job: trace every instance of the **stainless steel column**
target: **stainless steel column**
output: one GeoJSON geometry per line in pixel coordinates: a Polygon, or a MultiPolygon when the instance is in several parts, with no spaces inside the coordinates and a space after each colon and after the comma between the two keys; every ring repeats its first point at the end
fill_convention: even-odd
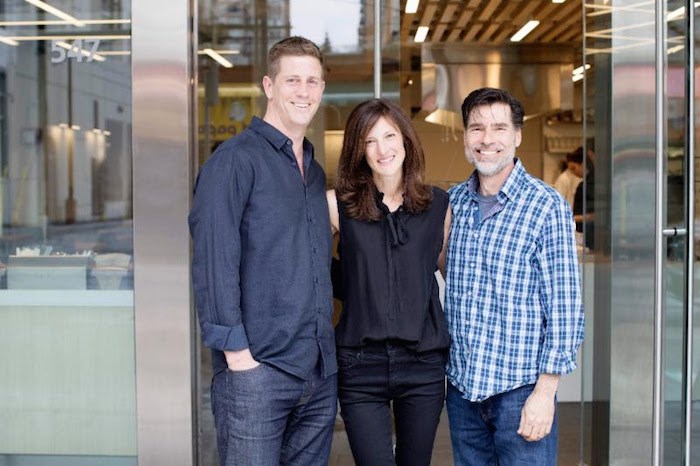
{"type": "Polygon", "coordinates": [[[191,311],[189,235],[186,222],[191,188],[190,158],[193,151],[191,49],[193,43],[191,15],[192,7],[190,0],[151,0],[133,2],[132,29],[132,66],[134,234],[136,359],[138,438],[138,465],[189,465],[194,464],[192,346],[193,327],[191,311]]]}

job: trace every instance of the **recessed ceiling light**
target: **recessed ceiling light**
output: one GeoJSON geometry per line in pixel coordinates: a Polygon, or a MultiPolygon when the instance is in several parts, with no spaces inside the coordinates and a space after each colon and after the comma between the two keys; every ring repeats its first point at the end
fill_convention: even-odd
{"type": "Polygon", "coordinates": [[[591,68],[591,66],[590,64],[586,64],[579,67],[578,67],[572,71],[572,74],[577,75],[575,74],[580,74],[584,72],[584,70],[587,70],[591,68]]]}
{"type": "Polygon", "coordinates": [[[205,48],[203,52],[217,62],[223,66],[227,68],[232,68],[233,64],[221,55],[210,48],[205,48]]]}
{"type": "Polygon", "coordinates": [[[414,14],[418,11],[419,0],[408,0],[406,4],[405,11],[406,14],[414,14]]]}
{"type": "Polygon", "coordinates": [[[25,0],[26,2],[31,4],[51,14],[69,22],[74,25],[80,27],[84,27],[85,23],[80,22],[78,19],[40,0],[25,0]]]}
{"type": "Polygon", "coordinates": [[[513,42],[519,42],[540,24],[540,22],[536,20],[531,20],[526,23],[521,29],[512,36],[510,40],[513,42]]]}
{"type": "Polygon", "coordinates": [[[419,43],[420,43],[424,42],[426,38],[429,31],[429,27],[425,26],[419,26],[414,37],[414,42],[419,43]]]}

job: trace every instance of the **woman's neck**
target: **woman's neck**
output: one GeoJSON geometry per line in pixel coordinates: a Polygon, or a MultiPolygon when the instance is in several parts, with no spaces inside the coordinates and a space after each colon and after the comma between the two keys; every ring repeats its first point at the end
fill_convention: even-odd
{"type": "Polygon", "coordinates": [[[376,187],[383,195],[383,203],[392,211],[396,210],[399,206],[403,204],[403,181],[401,177],[384,177],[374,176],[374,182],[376,187]]]}

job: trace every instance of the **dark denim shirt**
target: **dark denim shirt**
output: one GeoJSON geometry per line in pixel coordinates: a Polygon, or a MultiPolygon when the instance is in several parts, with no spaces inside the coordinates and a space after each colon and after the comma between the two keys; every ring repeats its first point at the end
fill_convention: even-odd
{"type": "Polygon", "coordinates": [[[249,347],[254,358],[303,379],[308,378],[319,361],[325,377],[337,371],[332,320],[332,288],[330,280],[331,248],[332,237],[325,190],[325,173],[313,157],[313,147],[305,138],[303,147],[304,179],[298,169],[290,139],[272,126],[257,117],[246,130],[222,144],[202,167],[197,179],[189,223],[194,245],[192,272],[195,298],[204,344],[212,349],[215,375],[227,368],[223,350],[240,350],[249,347]]]}

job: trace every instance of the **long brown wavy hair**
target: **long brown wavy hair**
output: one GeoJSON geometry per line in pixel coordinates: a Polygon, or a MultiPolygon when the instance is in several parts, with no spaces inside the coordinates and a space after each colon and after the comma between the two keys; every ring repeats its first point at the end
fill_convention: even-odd
{"type": "Polygon", "coordinates": [[[386,99],[373,99],[359,104],[351,113],[346,124],[335,189],[338,200],[344,204],[345,210],[350,218],[367,221],[380,220],[381,212],[376,203],[375,196],[376,188],[373,180],[372,171],[365,158],[365,142],[368,134],[381,117],[385,118],[401,132],[406,155],[402,167],[403,189],[403,206],[408,212],[417,213],[426,209],[432,201],[432,191],[430,186],[425,183],[425,164],[424,153],[416,131],[409,118],[398,104],[386,99]]]}

